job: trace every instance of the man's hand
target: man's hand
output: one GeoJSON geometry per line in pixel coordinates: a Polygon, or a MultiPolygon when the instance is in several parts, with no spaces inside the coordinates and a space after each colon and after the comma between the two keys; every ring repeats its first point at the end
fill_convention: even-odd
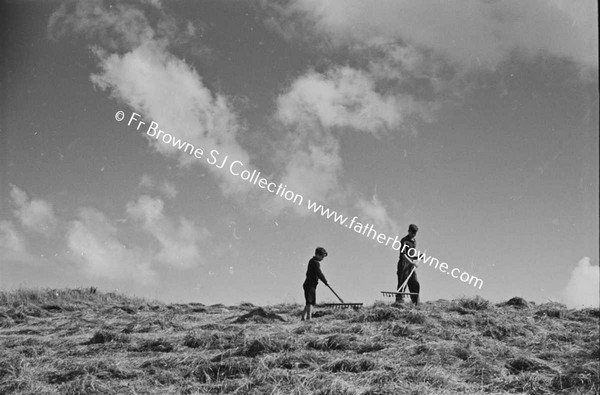
{"type": "Polygon", "coordinates": [[[418,262],[419,260],[418,258],[416,261],[409,257],[408,255],[404,254],[405,259],[410,263],[416,266],[418,266],[418,262]]]}

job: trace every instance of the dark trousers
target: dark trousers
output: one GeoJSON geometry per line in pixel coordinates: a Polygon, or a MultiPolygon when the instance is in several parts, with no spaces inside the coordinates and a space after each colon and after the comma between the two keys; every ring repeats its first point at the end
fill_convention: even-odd
{"type": "MultiPolygon", "coordinates": [[[[412,270],[413,265],[412,263],[399,261],[398,263],[397,272],[398,282],[397,289],[404,283],[412,270]]],[[[407,283],[408,292],[417,293],[417,295],[410,295],[411,300],[414,304],[418,304],[419,300],[420,285],[418,281],[416,269],[412,274],[410,278],[407,283]]],[[[402,295],[396,295],[396,302],[402,302],[402,295]]],[[[406,292],[406,290],[399,290],[399,292],[406,292]]]]}

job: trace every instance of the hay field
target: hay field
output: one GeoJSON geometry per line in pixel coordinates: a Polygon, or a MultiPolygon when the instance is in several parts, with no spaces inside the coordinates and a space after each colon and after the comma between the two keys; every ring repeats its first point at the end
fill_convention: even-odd
{"type": "Polygon", "coordinates": [[[598,394],[600,390],[599,369],[599,309],[569,310],[558,304],[535,305],[518,298],[496,305],[480,298],[430,302],[415,308],[408,304],[398,307],[377,303],[359,310],[336,310],[316,309],[315,319],[308,323],[299,321],[303,305],[255,306],[246,302],[236,306],[204,305],[200,303],[168,304],[88,289],[26,290],[0,292],[0,393],[7,394],[324,394],[598,394]]]}

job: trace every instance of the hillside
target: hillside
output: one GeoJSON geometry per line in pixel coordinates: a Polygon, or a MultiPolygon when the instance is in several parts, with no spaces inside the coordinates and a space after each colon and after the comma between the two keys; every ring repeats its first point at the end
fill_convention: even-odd
{"type": "Polygon", "coordinates": [[[279,305],[261,308],[248,303],[235,306],[189,304],[167,304],[86,289],[65,290],[23,290],[0,293],[0,394],[195,394],[218,393],[259,394],[442,394],[487,393],[566,394],[598,394],[600,388],[599,371],[599,309],[568,310],[559,304],[536,305],[517,298],[496,306],[480,298],[430,302],[415,308],[407,304],[399,308],[377,303],[357,311],[316,309],[315,320],[309,323],[300,322],[301,305],[279,305]]]}

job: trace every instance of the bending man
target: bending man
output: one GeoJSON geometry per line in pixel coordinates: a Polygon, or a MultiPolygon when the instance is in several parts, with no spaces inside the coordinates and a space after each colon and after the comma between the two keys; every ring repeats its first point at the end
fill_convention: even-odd
{"type": "MultiPolygon", "coordinates": [[[[401,244],[399,260],[397,266],[397,272],[398,282],[397,289],[399,289],[411,273],[414,266],[416,269],[416,262],[412,259],[417,258],[418,253],[416,249],[416,240],[415,238],[418,231],[417,225],[411,224],[408,229],[408,233],[405,237],[401,239],[401,244]],[[407,253],[411,248],[414,253],[413,257],[407,253]]],[[[408,291],[417,295],[410,295],[412,301],[416,306],[419,302],[419,297],[420,285],[418,281],[416,270],[415,269],[408,280],[407,285],[408,291]]],[[[402,303],[403,295],[396,295],[396,303],[402,303]]],[[[406,292],[403,290],[399,290],[399,292],[406,292]]]]}

